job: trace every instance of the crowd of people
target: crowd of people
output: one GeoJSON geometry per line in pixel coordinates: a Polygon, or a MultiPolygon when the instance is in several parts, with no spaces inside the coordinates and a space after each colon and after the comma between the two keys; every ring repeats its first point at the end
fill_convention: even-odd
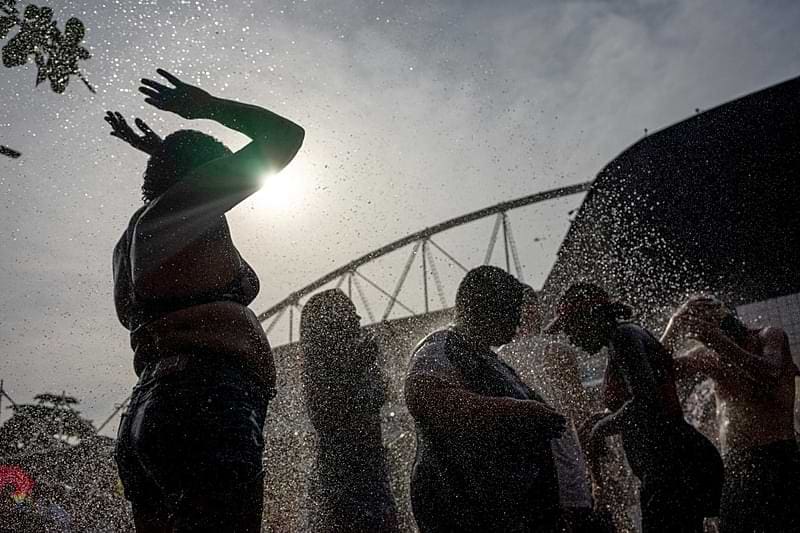
{"type": "MultiPolygon", "coordinates": [[[[623,532],[627,520],[614,471],[622,460],[608,439],[621,440],[625,458],[637,480],[643,532],[703,532],[705,518],[718,517],[721,533],[800,531],[800,510],[796,507],[800,461],[793,425],[795,368],[784,332],[777,328],[748,329],[730,308],[712,296],[693,297],[677,310],[660,339],[636,322],[634,310],[613,298],[599,283],[579,282],[566,289],[551,313],[544,309],[535,292],[498,267],[482,266],[468,272],[457,289],[454,324],[424,337],[413,351],[405,382],[405,400],[415,426],[418,447],[410,481],[412,511],[420,532],[623,532]],[[676,383],[699,373],[715,381],[723,459],[715,447],[685,420],[676,383]],[[594,354],[604,349],[608,354],[601,401],[592,398],[582,384],[578,366],[578,350],[594,354]],[[555,316],[545,327],[544,315],[555,316]]],[[[234,246],[224,214],[259,189],[264,172],[279,172],[301,148],[303,128],[265,109],[215,97],[159,69],[168,85],[144,78],[141,89],[147,103],[187,119],[210,119],[249,136],[251,143],[234,153],[209,135],[182,129],[162,139],[138,118],[136,133],[118,112],[106,115],[113,134],[150,155],[142,186],[144,204],[133,215],[114,251],[115,303],[120,320],[130,333],[138,382],[119,428],[116,459],[138,532],[259,532],[262,523],[264,420],[277,386],[272,353],[264,332],[249,305],[259,291],[259,278],[234,246]]],[[[312,475],[310,532],[398,532],[397,507],[391,494],[379,416],[386,388],[375,340],[362,334],[356,308],[341,290],[317,293],[305,305],[301,319],[304,397],[319,442],[312,475]]]]}

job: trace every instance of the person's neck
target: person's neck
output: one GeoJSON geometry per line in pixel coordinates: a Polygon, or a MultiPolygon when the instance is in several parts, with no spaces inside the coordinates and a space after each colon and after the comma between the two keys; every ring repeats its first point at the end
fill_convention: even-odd
{"type": "Polygon", "coordinates": [[[467,343],[476,348],[482,350],[491,350],[489,343],[485,340],[485,336],[471,328],[465,322],[456,321],[454,328],[464,339],[467,343]]]}

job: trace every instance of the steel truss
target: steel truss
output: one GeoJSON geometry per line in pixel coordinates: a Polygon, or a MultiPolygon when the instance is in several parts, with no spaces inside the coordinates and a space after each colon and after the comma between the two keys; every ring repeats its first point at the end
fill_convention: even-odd
{"type": "Polygon", "coordinates": [[[417,259],[422,263],[422,285],[424,308],[422,312],[427,313],[431,311],[429,282],[433,281],[441,308],[448,308],[448,301],[436,265],[434,250],[449,263],[466,272],[467,268],[432,238],[436,235],[450,229],[495,215],[496,219],[484,259],[484,264],[488,264],[492,258],[498,238],[502,237],[503,250],[506,270],[511,273],[512,264],[517,277],[524,282],[523,270],[508,215],[509,211],[541,202],[589,191],[591,181],[579,184],[546,191],[505,202],[457,217],[411,234],[370,252],[342,266],[289,295],[283,300],[258,315],[258,319],[263,323],[269,321],[264,331],[269,334],[288,311],[289,319],[288,343],[294,342],[295,312],[302,309],[301,300],[326,285],[335,281],[336,287],[346,291],[352,300],[354,289],[371,323],[376,322],[376,316],[361,284],[362,280],[388,299],[388,303],[381,316],[381,321],[387,321],[396,306],[413,315],[421,314],[404,303],[398,298],[417,259]],[[390,292],[360,272],[359,268],[397,250],[410,245],[411,249],[394,289],[390,292]]]}

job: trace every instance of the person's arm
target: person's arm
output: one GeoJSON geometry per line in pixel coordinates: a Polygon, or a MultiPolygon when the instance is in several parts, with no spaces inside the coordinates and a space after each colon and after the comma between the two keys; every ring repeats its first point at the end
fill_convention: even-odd
{"type": "Polygon", "coordinates": [[[544,350],[544,358],[548,365],[557,376],[560,386],[557,391],[561,397],[561,405],[567,406],[568,412],[563,413],[573,420],[579,427],[591,413],[591,400],[581,380],[576,350],[570,346],[558,342],[548,343],[544,350]]]}
{"type": "Polygon", "coordinates": [[[637,418],[641,421],[641,402],[637,402],[636,398],[632,398],[616,411],[603,417],[595,423],[590,440],[604,439],[620,433],[629,426],[634,423],[637,418]]]}
{"type": "Polygon", "coordinates": [[[486,396],[473,393],[456,384],[447,382],[439,378],[422,375],[412,375],[406,380],[405,391],[406,406],[413,417],[440,424],[444,427],[462,427],[476,424],[483,425],[495,425],[499,420],[519,419],[520,423],[531,422],[540,428],[543,433],[560,433],[565,427],[566,422],[564,417],[540,402],[503,397],[486,396]]]}
{"type": "Polygon", "coordinates": [[[686,332],[681,324],[680,317],[684,315],[680,311],[671,317],[667,325],[659,340],[666,349],[674,353],[678,348],[680,344],[686,337],[686,332]]]}
{"type": "Polygon", "coordinates": [[[298,125],[263,108],[214,97],[202,89],[185,83],[163,70],[157,71],[176,87],[172,88],[150,80],[142,80],[141,92],[149,97],[144,101],[158,108],[175,113],[187,119],[211,119],[239,131],[253,139],[248,145],[233,154],[215,159],[198,167],[149,204],[136,226],[132,256],[137,260],[133,270],[135,276],[144,276],[154,272],[167,261],[178,254],[188,244],[195,241],[216,225],[225,213],[259,189],[266,174],[278,172],[292,160],[302,144],[305,131],[298,125]]]}
{"type": "MultiPolygon", "coordinates": [[[[642,332],[638,331],[639,327],[632,325],[624,325],[617,328],[612,336],[611,343],[613,347],[609,355],[608,367],[617,369],[627,391],[627,400],[618,408],[597,422],[592,431],[592,440],[603,438],[620,433],[624,429],[641,421],[642,413],[654,409],[653,398],[659,385],[648,362],[648,349],[644,342],[645,336],[642,332]]],[[[618,379],[612,372],[607,375],[607,379],[618,379]]]]}
{"type": "Polygon", "coordinates": [[[724,334],[718,326],[694,317],[688,316],[683,319],[690,337],[695,338],[719,355],[720,367],[719,371],[724,375],[734,373],[747,378],[759,385],[768,387],[773,386],[784,370],[786,360],[785,355],[786,335],[784,331],[779,328],[772,327],[766,328],[758,334],[763,348],[761,354],[752,353],[743,348],[724,334]]]}
{"type": "Polygon", "coordinates": [[[698,375],[714,379],[719,379],[722,375],[722,369],[719,356],[716,352],[703,345],[699,345],[692,348],[674,358],[674,368],[676,376],[676,380],[681,381],[689,380],[698,375]]]}

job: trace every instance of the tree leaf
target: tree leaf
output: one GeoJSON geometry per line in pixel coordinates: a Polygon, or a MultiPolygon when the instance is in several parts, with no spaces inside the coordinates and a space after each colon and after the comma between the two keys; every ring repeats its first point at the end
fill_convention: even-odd
{"type": "Polygon", "coordinates": [[[14,17],[4,16],[0,18],[0,39],[5,39],[9,32],[17,23],[16,19],[14,17]]]}
{"type": "Polygon", "coordinates": [[[49,67],[42,54],[36,52],[35,57],[35,63],[37,66],[37,72],[36,81],[35,85],[38,86],[48,78],[49,67]]]}
{"type": "Polygon", "coordinates": [[[11,158],[18,158],[22,155],[21,153],[6,146],[2,145],[0,145],[0,154],[4,155],[11,158]]]}
{"type": "Polygon", "coordinates": [[[66,41],[77,45],[85,37],[85,27],[81,20],[74,17],[72,17],[65,23],[64,37],[66,41]]]}
{"type": "Polygon", "coordinates": [[[9,67],[14,67],[24,65],[27,61],[28,56],[33,52],[33,44],[18,34],[2,47],[2,58],[4,66],[9,67]]]}

